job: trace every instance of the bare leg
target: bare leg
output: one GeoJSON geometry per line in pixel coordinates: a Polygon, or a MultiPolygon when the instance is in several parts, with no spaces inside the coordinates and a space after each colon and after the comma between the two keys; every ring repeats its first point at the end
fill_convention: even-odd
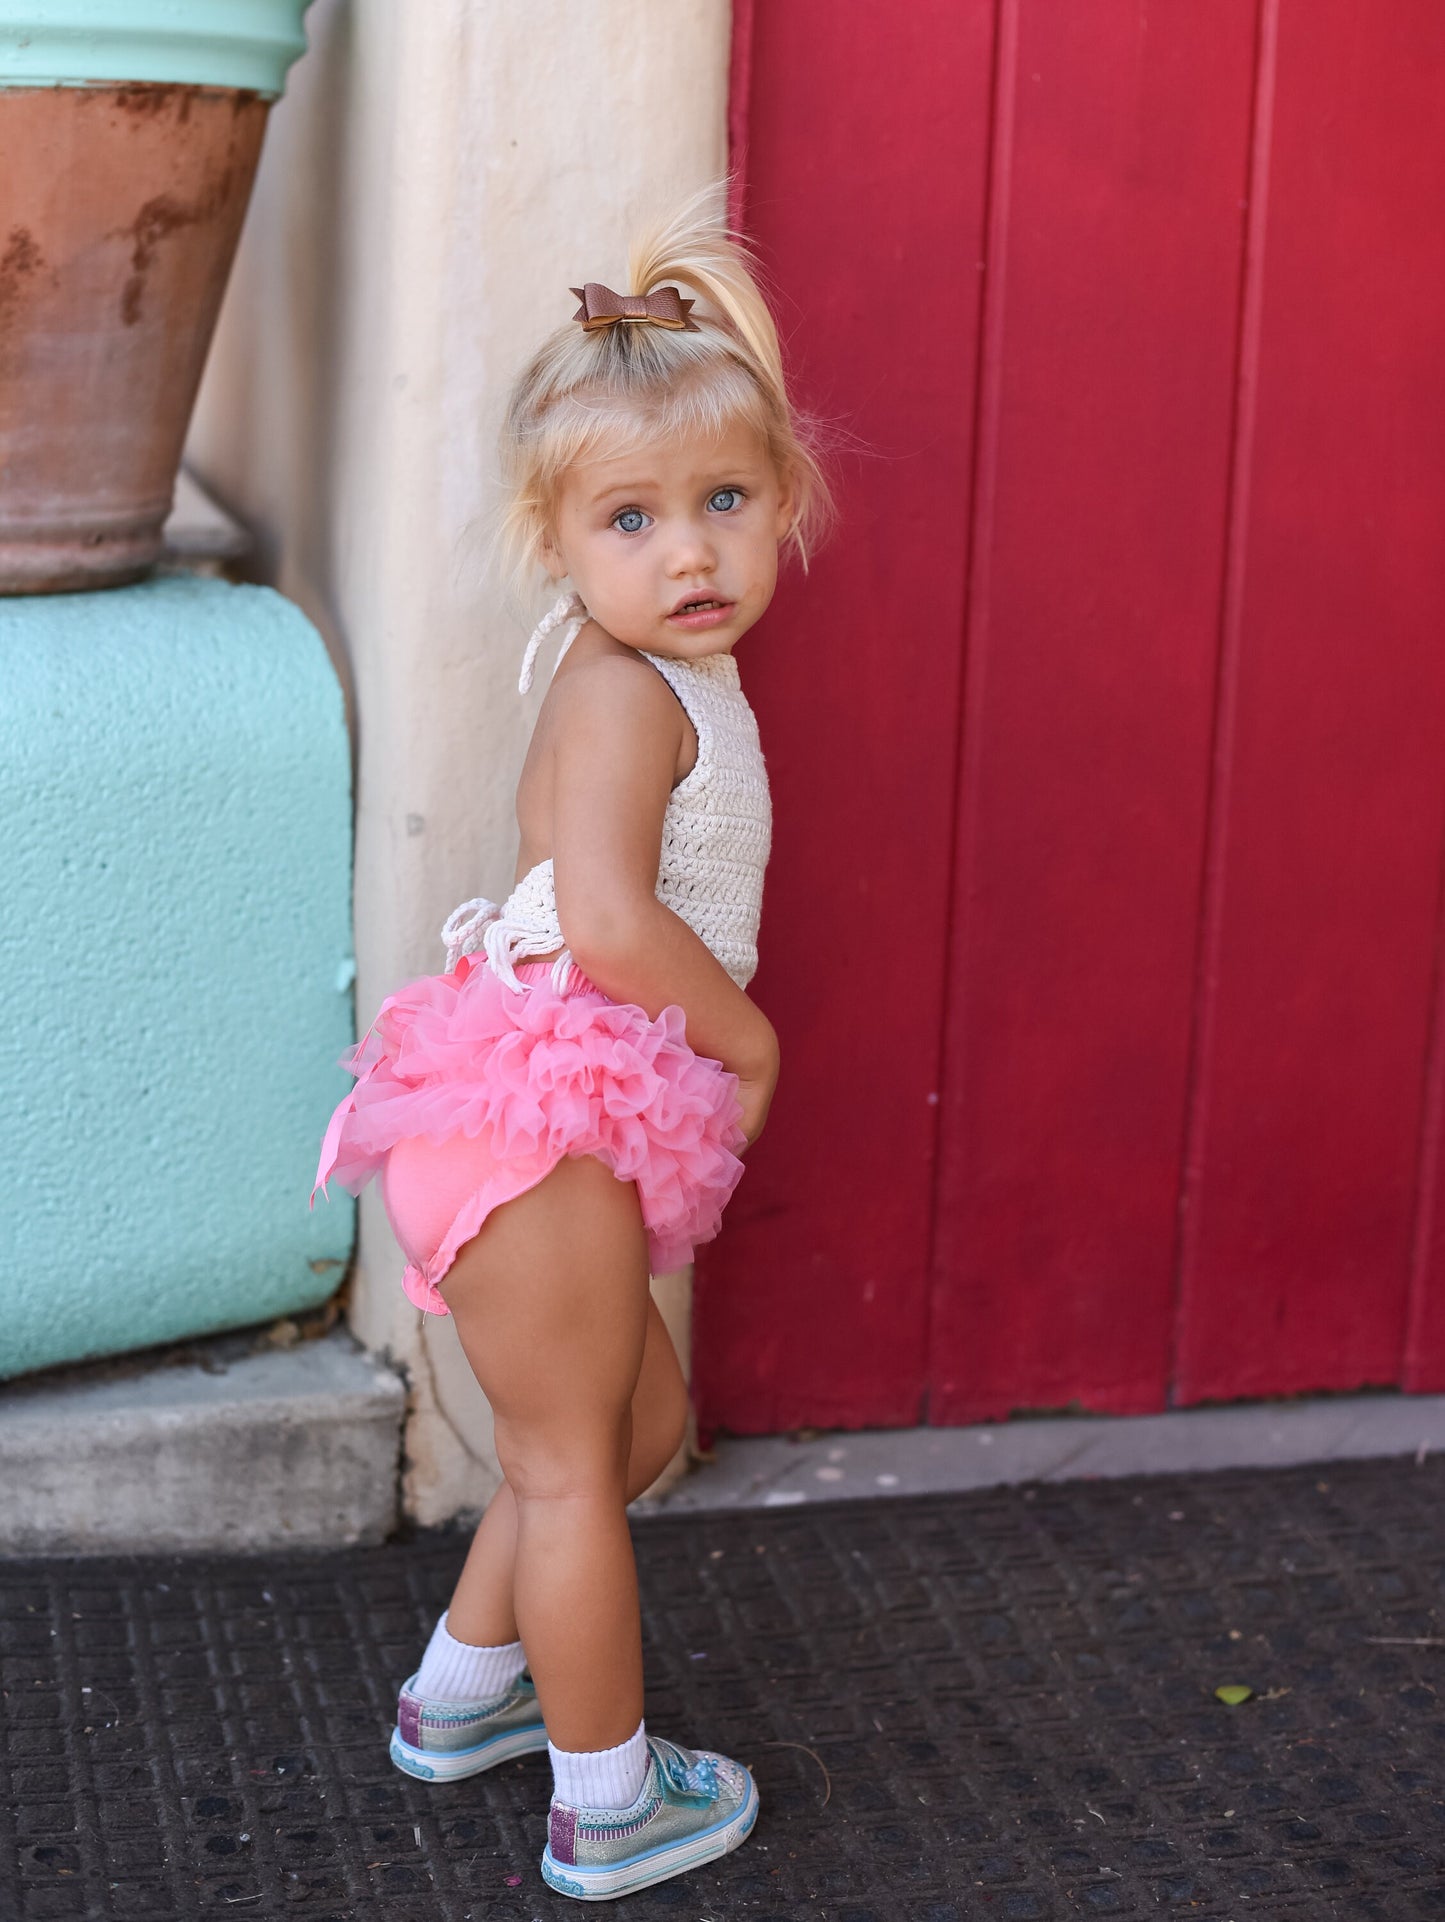
{"type": "Polygon", "coordinates": [[[592,1157],[567,1157],[537,1187],[498,1208],[461,1252],[441,1287],[469,1362],[493,1409],[498,1457],[516,1502],[513,1606],[549,1734],[558,1747],[575,1751],[613,1747],[631,1737],[643,1715],[640,1621],[635,1564],[625,1513],[632,1434],[631,1402],[641,1374],[649,1315],[647,1244],[636,1190],[592,1157]]]}
{"type": "MultiPolygon", "coordinates": [[[[517,1520],[516,1502],[510,1483],[504,1479],[480,1520],[448,1610],[448,1629],[458,1640],[476,1646],[498,1646],[518,1640],[513,1600],[517,1520]]],[[[631,1501],[649,1487],[672,1459],[686,1431],[688,1391],[671,1338],[655,1301],[650,1300],[643,1361],[631,1404],[632,1442],[626,1476],[626,1501],[631,1501]]]]}

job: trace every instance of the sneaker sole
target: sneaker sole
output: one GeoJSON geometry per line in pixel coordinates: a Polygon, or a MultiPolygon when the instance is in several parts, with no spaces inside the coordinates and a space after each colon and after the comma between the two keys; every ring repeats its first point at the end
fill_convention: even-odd
{"type": "Polygon", "coordinates": [[[524,1727],[495,1736],[473,1747],[454,1751],[423,1751],[412,1746],[401,1737],[399,1729],[393,1729],[389,1747],[390,1760],[402,1771],[418,1779],[443,1782],[461,1779],[489,1769],[516,1757],[546,1750],[548,1739],[543,1725],[524,1727]]]}
{"type": "Polygon", "coordinates": [[[548,1845],[540,1859],[543,1880],[557,1892],[582,1900],[596,1901],[609,1900],[632,1893],[720,1858],[741,1844],[753,1828],[760,1808],[756,1785],[750,1780],[748,1799],[734,1815],[713,1828],[656,1849],[611,1868],[591,1868],[557,1864],[548,1845]]]}

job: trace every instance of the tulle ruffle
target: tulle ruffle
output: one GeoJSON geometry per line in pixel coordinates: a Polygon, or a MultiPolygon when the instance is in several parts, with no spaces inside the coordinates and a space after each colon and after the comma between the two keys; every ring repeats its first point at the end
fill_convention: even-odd
{"type": "Polygon", "coordinates": [[[532,976],[520,991],[510,988],[477,956],[462,955],[454,972],[416,978],[384,1001],[370,1030],[340,1061],[358,1080],[330,1118],[311,1199],[333,1177],[354,1195],[380,1170],[391,1147],[403,1137],[486,1134],[497,1177],[466,1204],[431,1262],[408,1265],[405,1283],[410,1298],[434,1312],[448,1312],[436,1287],[459,1248],[498,1202],[535,1184],[565,1155],[594,1155],[622,1180],[636,1181],[654,1275],[686,1265],[695,1246],[717,1235],[724,1208],[744,1170],[738,1153],[746,1143],[736,1076],[687,1047],[683,1010],[669,1005],[653,1020],[637,1005],[614,1002],[576,970],[562,993],[536,964],[521,971],[532,976]]]}

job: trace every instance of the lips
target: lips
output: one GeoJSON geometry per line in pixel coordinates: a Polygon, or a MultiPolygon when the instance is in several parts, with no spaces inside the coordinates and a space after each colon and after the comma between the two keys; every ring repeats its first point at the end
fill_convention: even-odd
{"type": "Polygon", "coordinates": [[[710,596],[689,596],[679,601],[671,611],[671,616],[717,611],[730,607],[732,602],[720,597],[710,596]]]}

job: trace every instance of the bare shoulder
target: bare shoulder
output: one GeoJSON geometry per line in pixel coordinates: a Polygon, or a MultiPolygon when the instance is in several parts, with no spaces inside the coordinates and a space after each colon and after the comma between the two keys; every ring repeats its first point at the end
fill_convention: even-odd
{"type": "Polygon", "coordinates": [[[561,732],[604,730],[610,736],[635,730],[655,732],[676,743],[684,717],[669,684],[646,659],[633,650],[595,654],[566,665],[566,672],[557,674],[549,690],[549,703],[553,709],[553,725],[561,732]]]}

